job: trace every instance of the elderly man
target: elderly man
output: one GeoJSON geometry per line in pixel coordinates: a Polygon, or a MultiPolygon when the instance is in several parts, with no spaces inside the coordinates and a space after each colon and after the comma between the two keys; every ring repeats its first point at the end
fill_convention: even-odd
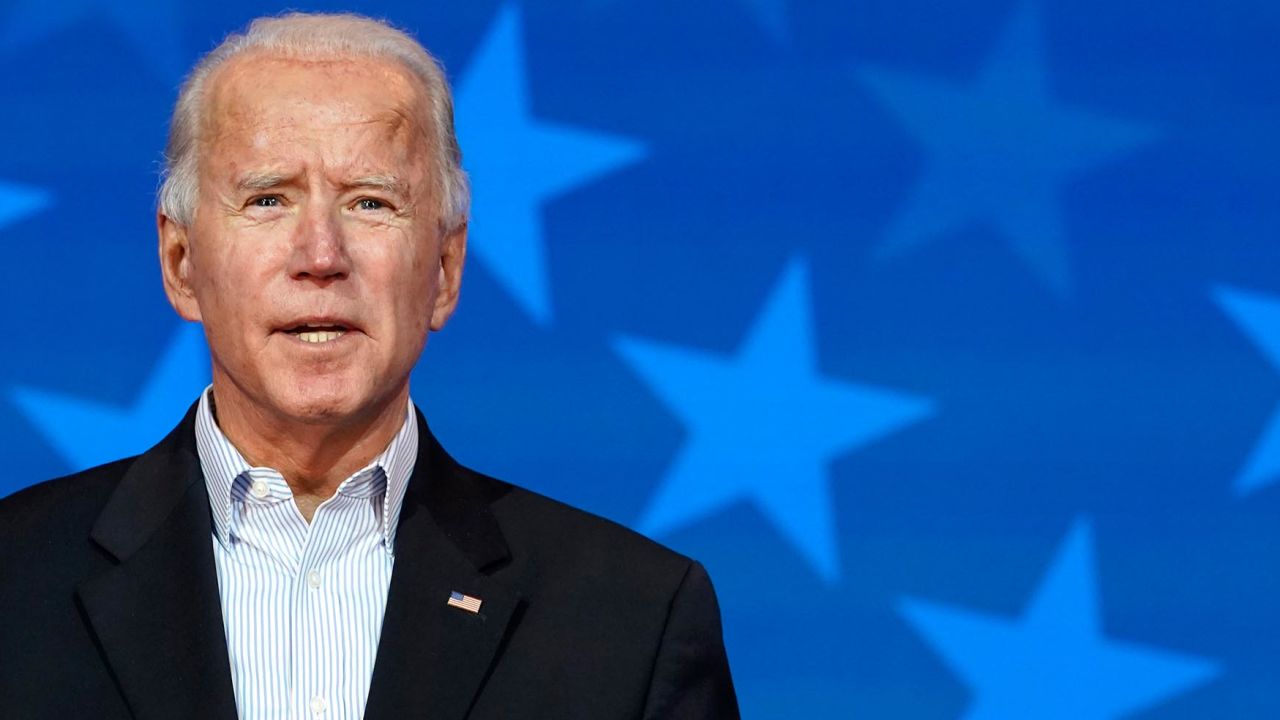
{"type": "Polygon", "coordinates": [[[442,329],[457,304],[466,244],[467,186],[453,129],[450,93],[437,63],[412,38],[384,24],[354,16],[294,15],[258,21],[205,56],[184,85],[173,116],[158,218],[162,274],[167,295],[181,317],[203,323],[212,355],[213,382],[174,431],[147,453],[30,488],[0,503],[0,713],[3,717],[186,718],[724,718],[738,716],[713,592],[702,566],[615,525],[466,469],[442,450],[409,399],[409,376],[431,330],[442,329]]]}

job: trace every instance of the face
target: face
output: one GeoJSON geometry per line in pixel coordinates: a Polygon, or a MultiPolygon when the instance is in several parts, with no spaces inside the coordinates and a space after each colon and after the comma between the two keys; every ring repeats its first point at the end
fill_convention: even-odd
{"type": "Polygon", "coordinates": [[[465,230],[443,233],[440,221],[439,179],[433,175],[431,130],[419,119],[427,117],[424,93],[416,79],[392,62],[364,59],[317,62],[250,54],[228,61],[210,80],[206,116],[200,132],[199,201],[189,228],[160,216],[161,257],[168,297],[182,317],[203,322],[212,355],[215,390],[219,403],[243,402],[257,412],[307,422],[357,420],[407,396],[408,377],[430,331],[442,328],[456,304],[465,245],[465,230]]]}

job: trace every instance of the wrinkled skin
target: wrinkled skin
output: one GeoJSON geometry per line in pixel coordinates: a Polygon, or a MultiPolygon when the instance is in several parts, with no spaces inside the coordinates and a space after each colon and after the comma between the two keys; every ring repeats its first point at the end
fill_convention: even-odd
{"type": "Polygon", "coordinates": [[[199,147],[199,198],[190,227],[159,215],[160,252],[167,296],[182,318],[203,322],[210,347],[218,424],[251,462],[278,468],[298,493],[324,500],[347,475],[370,461],[390,440],[403,422],[410,373],[431,330],[441,330],[456,306],[465,249],[465,227],[445,233],[440,221],[439,179],[433,176],[433,132],[426,122],[425,89],[396,63],[371,59],[301,60],[251,53],[228,61],[211,79],[199,147]],[[304,343],[295,330],[303,323],[347,328],[339,339],[317,344],[304,343]]]}

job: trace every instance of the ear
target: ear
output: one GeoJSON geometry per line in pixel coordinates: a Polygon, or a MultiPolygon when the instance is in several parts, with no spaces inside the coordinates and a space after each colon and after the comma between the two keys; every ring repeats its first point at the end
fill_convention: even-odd
{"type": "Polygon", "coordinates": [[[466,251],[467,225],[465,224],[443,235],[440,248],[436,297],[431,318],[431,330],[436,331],[442,329],[457,305],[466,251]]]}
{"type": "Polygon", "coordinates": [[[191,256],[189,243],[188,228],[158,211],[157,216],[157,228],[159,239],[159,256],[165,292],[171,304],[180,316],[189,321],[198,321],[202,319],[198,304],[190,282],[190,274],[191,256]]]}

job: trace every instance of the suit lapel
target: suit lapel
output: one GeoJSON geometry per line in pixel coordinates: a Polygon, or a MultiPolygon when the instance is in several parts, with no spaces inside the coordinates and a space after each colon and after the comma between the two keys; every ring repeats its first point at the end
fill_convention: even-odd
{"type": "Polygon", "coordinates": [[[211,544],[212,540],[207,494],[194,447],[194,407],[177,429],[130,467],[96,523],[92,538],[119,563],[78,587],[78,594],[91,627],[131,709],[137,720],[164,720],[178,717],[234,720],[236,713],[211,544]]]}
{"type": "MultiPolygon", "coordinates": [[[[88,621],[136,719],[165,720],[177,717],[234,720],[236,711],[212,551],[212,531],[207,494],[194,443],[194,407],[176,430],[131,465],[96,523],[92,537],[118,564],[81,585],[77,591],[88,621]]],[[[509,488],[503,482],[480,478],[456,463],[443,451],[419,414],[419,452],[400,515],[394,549],[396,558],[365,716],[366,720],[381,720],[421,714],[441,720],[464,718],[493,666],[505,638],[527,604],[532,565],[515,563],[489,506],[509,488]],[[447,604],[453,591],[481,599],[476,614],[447,604]]]]}
{"type": "Polygon", "coordinates": [[[465,717],[495,662],[503,640],[527,603],[528,567],[515,568],[490,505],[508,486],[478,477],[455,463],[439,446],[419,414],[419,453],[402,510],[395,540],[395,563],[365,718],[371,720],[424,716],[440,720],[456,720],[465,717]],[[481,599],[480,611],[475,613],[447,604],[452,591],[481,599]]]}

